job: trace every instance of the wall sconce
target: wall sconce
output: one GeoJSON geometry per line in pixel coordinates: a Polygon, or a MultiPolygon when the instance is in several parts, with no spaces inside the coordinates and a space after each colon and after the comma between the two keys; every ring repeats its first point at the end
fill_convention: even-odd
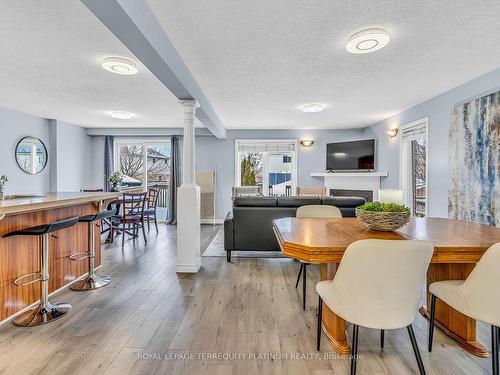
{"type": "Polygon", "coordinates": [[[395,129],[390,129],[386,131],[386,133],[389,137],[394,138],[398,133],[398,128],[393,128],[395,129]]]}
{"type": "Polygon", "coordinates": [[[300,143],[303,147],[310,147],[314,144],[314,140],[301,140],[300,143]]]}

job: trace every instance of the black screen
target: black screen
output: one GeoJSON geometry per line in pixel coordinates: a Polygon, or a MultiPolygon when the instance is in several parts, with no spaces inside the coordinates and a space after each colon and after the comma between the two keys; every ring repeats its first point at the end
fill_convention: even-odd
{"type": "Polygon", "coordinates": [[[356,141],[349,142],[333,143],[327,144],[327,163],[326,170],[374,170],[374,139],[370,140],[356,141]]]}

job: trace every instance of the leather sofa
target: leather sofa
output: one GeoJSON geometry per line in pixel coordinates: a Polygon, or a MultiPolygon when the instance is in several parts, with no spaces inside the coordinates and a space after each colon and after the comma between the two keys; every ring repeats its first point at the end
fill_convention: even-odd
{"type": "Polygon", "coordinates": [[[338,196],[318,198],[320,197],[290,196],[286,197],[238,197],[233,199],[233,209],[228,214],[224,223],[224,246],[227,256],[227,261],[231,261],[231,251],[280,251],[272,226],[273,220],[286,217],[295,217],[298,207],[306,205],[332,205],[338,207],[344,217],[355,217],[355,208],[365,203],[365,199],[360,197],[346,197],[338,196]]]}

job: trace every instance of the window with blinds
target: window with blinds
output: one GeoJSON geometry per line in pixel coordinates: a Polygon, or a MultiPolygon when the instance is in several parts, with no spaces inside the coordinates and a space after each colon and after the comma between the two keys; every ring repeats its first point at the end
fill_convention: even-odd
{"type": "Polygon", "coordinates": [[[295,151],[296,141],[253,141],[237,140],[237,151],[240,152],[291,152],[295,151]]]}
{"type": "Polygon", "coordinates": [[[427,128],[427,121],[423,122],[420,122],[414,125],[402,129],[402,142],[408,142],[421,139],[425,139],[426,138],[427,128]]]}

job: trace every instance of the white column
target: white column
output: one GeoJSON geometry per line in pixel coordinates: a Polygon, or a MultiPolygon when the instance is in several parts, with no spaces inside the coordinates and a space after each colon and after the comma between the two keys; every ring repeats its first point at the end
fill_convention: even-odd
{"type": "Polygon", "coordinates": [[[177,257],[176,272],[191,273],[196,273],[199,269],[201,265],[200,242],[200,188],[196,185],[195,176],[195,132],[194,123],[197,104],[196,100],[181,100],[184,112],[183,162],[182,179],[182,185],[178,188],[177,203],[177,257]]]}

